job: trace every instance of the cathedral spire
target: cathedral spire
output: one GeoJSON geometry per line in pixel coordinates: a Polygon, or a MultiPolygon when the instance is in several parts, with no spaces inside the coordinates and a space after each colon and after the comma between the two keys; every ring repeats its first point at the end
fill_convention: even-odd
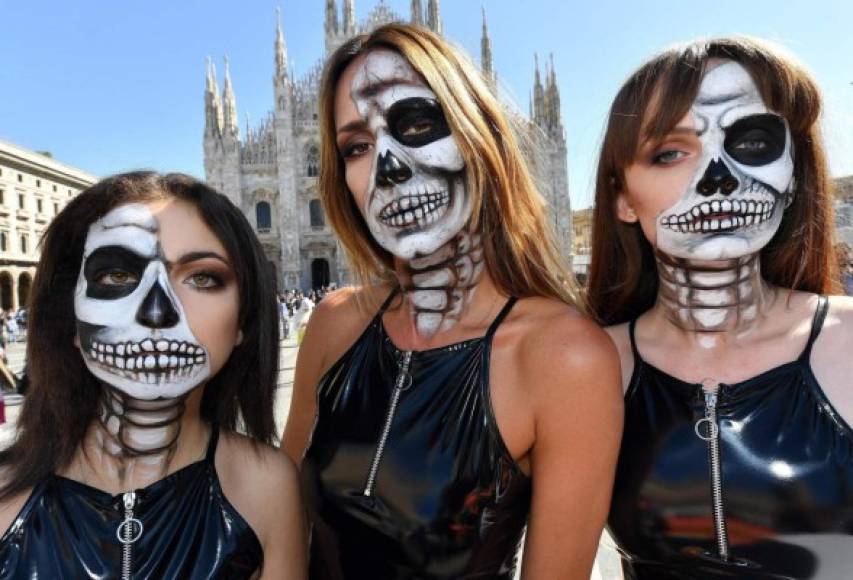
{"type": "Polygon", "coordinates": [[[355,17],[354,0],[344,0],[343,14],[344,26],[344,33],[347,35],[355,35],[355,17]]]}
{"type": "Polygon", "coordinates": [[[482,25],[481,48],[481,66],[483,75],[487,83],[494,93],[496,87],[496,79],[493,67],[493,62],[491,46],[491,41],[489,35],[485,9],[483,5],[482,10],[482,25]]]}
{"type": "Polygon", "coordinates": [[[206,70],[205,103],[205,137],[217,137],[220,135],[222,123],[222,110],[216,78],[215,67],[209,56],[208,56],[206,70]]]}
{"type": "Polygon", "coordinates": [[[338,32],[337,5],[336,0],[326,0],[325,17],[325,30],[327,37],[331,35],[335,36],[338,32]]]}
{"type": "Polygon", "coordinates": [[[280,8],[276,8],[277,23],[276,30],[275,52],[276,56],[276,77],[279,78],[286,76],[288,72],[287,53],[284,37],[281,25],[281,13],[280,8]]]}
{"type": "Polygon", "coordinates": [[[234,93],[230,76],[230,69],[227,55],[224,60],[225,67],[224,78],[223,101],[223,131],[226,135],[230,134],[235,136],[239,135],[239,130],[236,103],[236,99],[234,93]]]}
{"type": "Polygon", "coordinates": [[[533,93],[533,120],[538,124],[542,126],[544,110],[544,91],[541,79],[538,58],[538,54],[534,54],[535,66],[535,71],[533,93]]]}
{"type": "Polygon", "coordinates": [[[557,82],[556,73],[553,58],[553,53],[550,54],[550,75],[548,81],[548,88],[549,118],[549,125],[553,132],[558,136],[562,136],[563,130],[561,115],[561,108],[559,88],[557,82]]]}
{"type": "Polygon", "coordinates": [[[430,29],[440,35],[443,34],[443,27],[440,14],[439,0],[428,0],[427,17],[427,24],[430,29]]]}
{"type": "Polygon", "coordinates": [[[416,25],[423,25],[423,12],[421,2],[420,0],[411,0],[411,24],[416,25]]]}

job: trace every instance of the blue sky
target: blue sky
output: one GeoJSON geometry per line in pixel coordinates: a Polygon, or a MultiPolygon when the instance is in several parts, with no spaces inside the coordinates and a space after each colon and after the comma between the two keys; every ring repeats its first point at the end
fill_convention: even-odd
{"type": "MultiPolygon", "coordinates": [[[[216,60],[221,87],[223,55],[228,54],[242,126],[247,112],[255,123],[271,109],[275,7],[280,6],[291,65],[300,76],[322,56],[324,0],[250,0],[243,2],[216,0],[130,1],[85,0],[42,2],[2,1],[3,24],[0,46],[0,138],[34,149],[51,151],[56,158],[100,176],[143,166],[163,171],[182,171],[203,177],[202,149],[204,68],[208,54],[216,60]]],[[[846,0],[785,1],[727,0],[710,3],[694,2],[607,0],[581,2],[549,0],[443,0],[441,7],[446,35],[479,58],[482,4],[487,11],[496,67],[502,87],[525,112],[533,76],[533,54],[538,51],[541,61],[553,51],[560,89],[569,151],[570,193],[575,208],[591,204],[591,181],[607,108],[624,77],[650,54],[672,43],[707,35],[752,34],[782,43],[812,70],[827,99],[824,127],[833,175],[853,174],[853,2],[846,0]]],[[[377,0],[355,0],[359,21],[378,4],[377,0]]],[[[408,18],[410,0],[384,0],[390,8],[408,18]]]]}

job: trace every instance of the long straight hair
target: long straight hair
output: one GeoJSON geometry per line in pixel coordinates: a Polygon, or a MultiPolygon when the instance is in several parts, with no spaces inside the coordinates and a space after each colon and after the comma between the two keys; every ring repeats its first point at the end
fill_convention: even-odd
{"type": "Polygon", "coordinates": [[[806,70],[779,50],[757,40],[748,38],[718,38],[699,41],[667,50],[654,57],[632,74],[619,91],[611,107],[597,170],[588,297],[590,307],[601,323],[608,325],[628,321],[652,307],[657,296],[658,276],[652,248],[637,224],[627,224],[618,219],[615,202],[625,186],[625,168],[634,162],[642,142],[663,137],[686,115],[697,93],[709,60],[714,58],[736,61],[749,71],[768,107],[788,119],[794,146],[794,192],[792,205],[785,211],[779,230],[760,254],[762,276],[770,283],[784,288],[821,293],[837,292],[838,285],[832,245],[834,228],[831,184],[818,126],[822,102],[818,88],[806,70]]]}
{"type": "Polygon", "coordinates": [[[461,52],[427,29],[403,24],[388,24],[366,35],[356,36],[337,49],[327,61],[320,96],[321,167],[319,179],[320,194],[329,219],[344,247],[360,283],[367,285],[379,280],[392,281],[393,256],[373,239],[346,185],[344,163],[336,147],[334,109],[337,86],[343,72],[358,56],[377,48],[386,48],[403,55],[437,96],[466,164],[466,183],[472,199],[472,226],[481,230],[486,267],[497,287],[507,295],[552,297],[581,309],[582,303],[575,281],[556,248],[554,233],[547,219],[545,202],[534,184],[513,128],[502,108],[474,66],[461,52]]]}
{"type": "Polygon", "coordinates": [[[0,501],[30,488],[70,462],[96,416],[102,387],[86,366],[74,343],[76,328],[74,293],[89,226],[118,205],[172,197],[191,203],[224,246],[235,272],[240,300],[238,322],[244,338],[219,372],[206,383],[201,406],[202,418],[234,432],[239,426],[253,441],[273,443],[275,434],[273,404],[278,368],[278,342],[277,313],[274,282],[264,253],[246,218],[226,197],[187,175],[175,174],[161,175],[153,172],[133,172],[106,178],[78,195],[56,216],[44,236],[40,260],[31,295],[27,351],[30,384],[17,424],[17,440],[0,454],[0,467],[5,472],[0,501]]]}

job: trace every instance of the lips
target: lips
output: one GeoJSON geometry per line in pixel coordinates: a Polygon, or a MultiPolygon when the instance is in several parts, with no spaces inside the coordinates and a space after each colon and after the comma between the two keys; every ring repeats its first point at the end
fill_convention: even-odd
{"type": "Polygon", "coordinates": [[[436,221],[446,213],[450,200],[450,195],[448,191],[440,191],[438,192],[402,196],[395,199],[383,207],[380,211],[378,217],[381,222],[387,226],[397,228],[404,228],[413,226],[424,227],[436,221]]]}
{"type": "Polygon", "coordinates": [[[183,341],[146,339],[138,342],[106,343],[93,340],[85,351],[89,358],[107,371],[132,380],[144,382],[149,384],[175,381],[193,374],[207,361],[207,355],[202,346],[183,341]]]}
{"type": "Polygon", "coordinates": [[[661,224],[664,228],[683,233],[724,233],[734,231],[743,227],[756,226],[770,219],[775,209],[775,201],[717,200],[697,204],[685,213],[662,217],[661,224]]]}

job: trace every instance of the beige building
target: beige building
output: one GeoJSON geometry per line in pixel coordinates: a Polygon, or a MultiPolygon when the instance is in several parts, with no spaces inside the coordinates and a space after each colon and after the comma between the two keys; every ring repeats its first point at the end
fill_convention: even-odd
{"type": "Polygon", "coordinates": [[[573,259],[572,264],[573,270],[578,279],[582,284],[585,283],[590,263],[591,254],[592,224],[593,208],[588,208],[572,212],[572,247],[573,259]]]}
{"type": "Polygon", "coordinates": [[[853,248],[853,175],[835,179],[835,194],[836,228],[838,241],[842,243],[846,244],[846,248],[853,248]]]}
{"type": "Polygon", "coordinates": [[[39,242],[51,219],[79,192],[97,181],[97,177],[55,160],[48,154],[38,153],[10,143],[0,140],[0,309],[7,311],[25,306],[39,258],[39,242]]]}

